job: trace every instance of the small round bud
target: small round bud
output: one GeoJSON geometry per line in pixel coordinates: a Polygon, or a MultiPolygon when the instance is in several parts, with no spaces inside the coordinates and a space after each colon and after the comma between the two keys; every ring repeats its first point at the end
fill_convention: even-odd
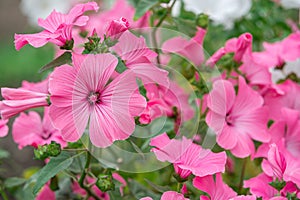
{"type": "Polygon", "coordinates": [[[114,190],[115,186],[115,184],[113,182],[112,175],[110,174],[102,174],[98,175],[98,179],[97,180],[96,185],[102,192],[111,191],[109,190],[114,190]]]}
{"type": "Polygon", "coordinates": [[[196,25],[200,27],[205,29],[207,28],[209,23],[209,19],[208,15],[202,13],[198,15],[196,19],[196,25]]]}

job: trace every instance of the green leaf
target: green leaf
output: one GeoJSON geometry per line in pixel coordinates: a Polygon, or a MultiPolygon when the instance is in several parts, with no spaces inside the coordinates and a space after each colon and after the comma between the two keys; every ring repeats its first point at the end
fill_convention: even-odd
{"type": "Polygon", "coordinates": [[[115,69],[118,73],[120,73],[124,72],[127,68],[125,65],[125,64],[119,57],[118,59],[118,63],[115,69]]]}
{"type": "Polygon", "coordinates": [[[22,185],[23,184],[26,182],[26,179],[17,177],[10,177],[12,178],[7,178],[4,182],[4,186],[7,188],[11,188],[22,185]]]}
{"type": "Polygon", "coordinates": [[[46,65],[42,67],[39,71],[39,73],[40,73],[46,70],[57,67],[62,65],[71,63],[72,61],[72,56],[71,52],[65,51],[67,52],[65,52],[60,56],[55,59],[46,65]]]}
{"type": "Polygon", "coordinates": [[[156,4],[160,1],[158,0],[142,0],[138,1],[138,2],[136,6],[136,12],[134,18],[134,20],[138,20],[141,17],[150,9],[156,4]]]}
{"type": "Polygon", "coordinates": [[[133,180],[129,180],[128,183],[129,188],[131,192],[137,200],[138,199],[139,199],[146,196],[152,197],[154,199],[159,199],[159,195],[155,193],[146,187],[137,182],[133,180]]]}
{"type": "Polygon", "coordinates": [[[1,149],[0,150],[0,159],[6,158],[10,157],[8,156],[10,155],[8,151],[1,149]]]}
{"type": "Polygon", "coordinates": [[[163,193],[169,190],[171,190],[171,188],[167,186],[161,186],[154,183],[147,179],[144,179],[152,188],[161,193],[163,193]]]}
{"type": "Polygon", "coordinates": [[[62,152],[58,157],[53,157],[51,158],[49,163],[38,172],[39,173],[37,179],[37,181],[33,188],[33,192],[35,196],[39,191],[47,182],[49,180],[61,171],[67,169],[72,163],[74,159],[74,157],[76,157],[81,154],[77,154],[73,156],[69,153],[66,152],[62,152]]]}

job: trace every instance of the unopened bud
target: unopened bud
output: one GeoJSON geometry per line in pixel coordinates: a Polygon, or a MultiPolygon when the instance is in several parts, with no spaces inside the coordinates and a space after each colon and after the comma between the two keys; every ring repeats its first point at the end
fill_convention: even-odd
{"type": "Polygon", "coordinates": [[[115,184],[113,182],[112,175],[110,174],[102,174],[98,175],[98,179],[97,180],[96,185],[102,192],[111,191],[109,190],[114,190],[115,186],[115,184]]]}
{"type": "Polygon", "coordinates": [[[60,144],[57,143],[53,141],[52,140],[51,144],[47,145],[48,144],[41,146],[40,145],[36,148],[38,149],[34,149],[34,154],[36,159],[43,160],[49,157],[54,157],[58,156],[61,152],[61,148],[60,144]]]}
{"type": "Polygon", "coordinates": [[[197,26],[198,26],[205,29],[207,28],[209,23],[209,19],[208,15],[202,13],[198,15],[196,21],[197,26]]]}
{"type": "Polygon", "coordinates": [[[129,23],[127,19],[122,17],[118,20],[112,20],[109,25],[107,29],[106,34],[107,36],[112,38],[113,40],[117,40],[124,31],[128,30],[129,26],[129,23]]]}

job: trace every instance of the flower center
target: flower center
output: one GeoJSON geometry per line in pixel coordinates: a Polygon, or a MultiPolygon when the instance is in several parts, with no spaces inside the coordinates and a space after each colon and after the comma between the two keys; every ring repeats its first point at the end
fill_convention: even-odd
{"type": "Polygon", "coordinates": [[[226,119],[225,119],[228,125],[231,126],[234,124],[234,118],[229,114],[227,114],[226,117],[226,119]]]}
{"type": "Polygon", "coordinates": [[[41,134],[42,139],[46,140],[50,138],[52,134],[52,132],[45,130],[43,130],[42,135],[41,134]]]}
{"type": "Polygon", "coordinates": [[[90,104],[94,104],[102,102],[100,100],[100,93],[98,92],[91,92],[88,96],[88,100],[90,104]]]}

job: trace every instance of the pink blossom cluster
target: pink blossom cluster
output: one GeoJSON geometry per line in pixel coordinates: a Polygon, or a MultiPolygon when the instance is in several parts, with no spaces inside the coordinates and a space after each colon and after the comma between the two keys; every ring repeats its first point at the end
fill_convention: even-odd
{"type": "MultiPolygon", "coordinates": [[[[52,43],[59,47],[58,56],[69,51],[72,62],[56,67],[45,80],[39,83],[23,82],[21,88],[1,88],[1,93],[4,100],[0,101],[0,137],[6,136],[8,132],[7,122],[15,116],[12,127],[12,136],[19,148],[49,144],[53,141],[60,144],[63,149],[68,146],[67,142],[76,142],[87,132],[93,146],[104,148],[111,146],[115,141],[128,139],[133,133],[137,125],[146,125],[158,118],[164,116],[175,119],[175,137],[171,138],[166,132],[151,138],[149,145],[158,161],[172,163],[177,180],[186,181],[191,180],[191,187],[202,192],[200,196],[200,200],[224,200],[287,199],[288,194],[300,198],[300,100],[300,85],[289,78],[278,83],[272,82],[272,69],[281,70],[287,62],[300,58],[300,33],[296,32],[279,42],[263,44],[264,50],[260,52],[252,52],[252,34],[245,33],[236,38],[230,39],[209,58],[205,58],[203,46],[206,30],[198,27],[195,36],[190,39],[175,37],[165,41],[162,45],[162,55],[165,56],[164,64],[168,64],[175,53],[189,61],[196,67],[216,68],[220,66],[221,75],[210,78],[211,90],[199,99],[200,111],[189,104],[189,96],[179,84],[169,78],[167,70],[160,67],[157,62],[158,52],[148,47],[144,37],[133,34],[130,29],[149,27],[149,12],[137,21],[133,21],[134,9],[123,0],[119,0],[111,10],[87,15],[87,11],[98,11],[99,7],[95,2],[75,5],[67,15],[54,11],[45,19],[39,19],[39,24],[44,30],[37,34],[15,34],[15,46],[17,50],[28,44],[34,47],[40,47],[48,43],[52,43]],[[215,134],[219,151],[206,149],[193,140],[181,134],[179,128],[183,123],[193,118],[198,112],[211,131],[215,134]],[[233,159],[248,159],[262,160],[259,166],[260,173],[242,182],[242,188],[249,188],[248,192],[241,194],[221,177],[235,168],[233,159]],[[235,67],[222,69],[222,59],[229,55],[235,67]],[[96,44],[96,42],[107,45],[102,49],[94,49],[86,54],[87,46],[96,44]],[[281,189],[273,187],[271,183],[285,183],[281,189]],[[38,112],[32,108],[40,108],[44,110],[42,118],[38,112]],[[124,67],[123,71],[118,70],[120,65],[124,67]],[[87,33],[87,37],[83,37],[82,33],[87,33]],[[141,91],[141,87],[145,90],[145,95],[141,91]]],[[[162,194],[161,199],[187,199],[191,189],[184,184],[180,191],[167,191],[162,194]]],[[[46,183],[38,198],[43,200],[45,195],[54,200],[55,196],[46,183]]],[[[108,194],[92,185],[92,189],[102,199],[109,199],[108,194]]],[[[84,196],[85,192],[75,181],[72,186],[74,193],[84,196]]],[[[119,174],[114,174],[114,178],[126,188],[126,182],[119,174]]],[[[95,180],[89,176],[86,183],[94,184],[95,180]]],[[[194,74],[195,80],[199,80],[198,74],[194,74]]],[[[153,199],[145,196],[142,200],[153,199]]]]}

